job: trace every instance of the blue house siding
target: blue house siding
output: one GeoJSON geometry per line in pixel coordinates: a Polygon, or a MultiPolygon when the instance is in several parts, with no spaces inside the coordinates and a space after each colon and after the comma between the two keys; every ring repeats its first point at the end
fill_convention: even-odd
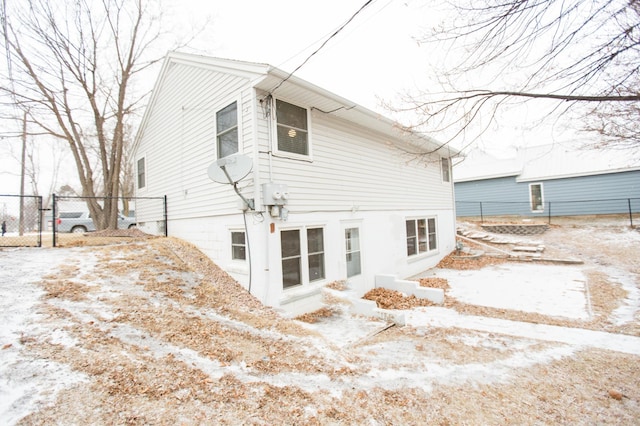
{"type": "Polygon", "coordinates": [[[629,201],[633,212],[640,212],[640,171],[628,171],[624,172],[555,179],[546,179],[518,182],[515,176],[455,183],[457,216],[480,216],[482,207],[482,214],[487,216],[496,215],[516,215],[531,216],[550,215],[554,216],[623,213],[629,213],[629,201]],[[532,212],[529,198],[530,184],[542,184],[544,211],[532,212]]]}

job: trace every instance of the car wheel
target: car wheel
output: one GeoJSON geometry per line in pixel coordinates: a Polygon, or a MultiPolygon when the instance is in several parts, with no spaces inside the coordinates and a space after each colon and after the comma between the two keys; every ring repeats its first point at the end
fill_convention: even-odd
{"type": "Polygon", "coordinates": [[[87,229],[83,226],[74,226],[71,230],[72,233],[83,233],[87,232],[87,229]]]}

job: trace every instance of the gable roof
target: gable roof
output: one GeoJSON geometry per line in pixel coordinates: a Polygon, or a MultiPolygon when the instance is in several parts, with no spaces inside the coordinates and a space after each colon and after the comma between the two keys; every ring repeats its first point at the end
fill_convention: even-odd
{"type": "Polygon", "coordinates": [[[475,152],[463,161],[457,164],[454,169],[454,181],[459,182],[483,180],[501,177],[516,176],[516,181],[523,182],[615,173],[629,171],[640,170],[640,161],[628,155],[623,150],[599,149],[584,149],[557,144],[519,148],[513,158],[499,159],[483,151],[475,152]]]}
{"type": "Polygon", "coordinates": [[[287,99],[291,102],[298,102],[303,106],[359,125],[396,139],[401,138],[412,146],[420,148],[426,151],[434,151],[445,157],[455,156],[459,154],[458,150],[442,144],[427,135],[405,130],[402,125],[369,109],[271,65],[227,59],[177,52],[168,52],[157,79],[148,105],[143,116],[134,144],[135,148],[148,120],[148,116],[159,94],[159,89],[170,65],[174,63],[179,63],[208,68],[243,76],[250,80],[252,87],[267,94],[287,99]]]}

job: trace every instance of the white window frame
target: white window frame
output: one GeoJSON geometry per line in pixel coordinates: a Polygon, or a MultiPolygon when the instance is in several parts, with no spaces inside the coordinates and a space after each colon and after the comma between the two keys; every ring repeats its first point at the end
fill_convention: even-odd
{"type": "Polygon", "coordinates": [[[246,231],[239,229],[231,229],[229,234],[230,238],[231,260],[235,262],[246,262],[248,254],[247,247],[247,242],[246,231]],[[238,258],[234,257],[234,246],[244,247],[244,252],[245,258],[238,258]],[[234,243],[233,234],[238,233],[243,234],[244,240],[243,244],[234,243]]]}
{"type": "Polygon", "coordinates": [[[538,182],[534,183],[530,183],[529,186],[529,205],[531,212],[543,212],[544,210],[544,190],[543,183],[541,182],[538,182]],[[539,207],[541,208],[535,208],[534,210],[534,203],[533,194],[532,190],[534,186],[539,186],[540,188],[540,202],[539,207]]]}
{"type": "MultiPolygon", "coordinates": [[[[326,227],[322,225],[309,225],[307,226],[280,228],[280,260],[282,276],[282,287],[283,291],[287,291],[291,289],[295,289],[326,280],[327,268],[326,259],[327,261],[326,227]],[[299,231],[300,252],[294,257],[299,257],[300,273],[301,283],[284,287],[284,276],[285,274],[282,255],[282,232],[299,231]],[[308,246],[308,231],[314,229],[322,229],[323,247],[322,254],[323,266],[322,277],[321,277],[310,282],[309,269],[309,256],[317,253],[309,253],[308,246]]],[[[294,259],[293,255],[286,259],[294,259]]]]}
{"type": "Polygon", "coordinates": [[[147,186],[148,167],[146,159],[146,156],[140,156],[136,161],[136,190],[142,191],[146,189],[148,185],[147,186]],[[140,161],[142,161],[144,169],[142,175],[142,181],[143,179],[142,185],[140,185],[141,177],[140,170],[140,161]]]}
{"type": "Polygon", "coordinates": [[[442,182],[446,183],[450,183],[451,181],[451,163],[450,158],[446,157],[442,157],[441,160],[441,170],[442,182]]]}
{"type": "Polygon", "coordinates": [[[238,137],[237,144],[237,153],[241,153],[243,151],[242,138],[242,107],[241,98],[237,97],[239,98],[232,99],[225,103],[221,107],[216,109],[214,116],[214,150],[216,159],[220,159],[219,150],[218,137],[219,135],[217,121],[217,114],[224,109],[228,107],[235,102],[236,106],[237,121],[236,125],[238,137]]]}
{"type": "Polygon", "coordinates": [[[413,258],[418,257],[432,253],[437,253],[439,245],[438,238],[438,227],[437,218],[434,216],[428,216],[424,217],[410,217],[405,219],[405,243],[407,258],[413,258]],[[426,245],[426,250],[420,250],[420,238],[418,224],[419,221],[425,221],[425,234],[424,236],[425,240],[423,241],[426,245]],[[414,223],[415,236],[410,237],[407,231],[407,222],[411,222],[410,221],[414,223]],[[415,253],[409,254],[409,238],[415,238],[415,253]],[[429,222],[433,221],[434,230],[430,233],[429,222]],[[434,235],[435,248],[431,243],[430,235],[434,235]]]}
{"type": "Polygon", "coordinates": [[[361,234],[361,230],[360,226],[346,226],[344,229],[345,258],[346,266],[346,274],[347,278],[350,278],[358,276],[362,274],[362,253],[361,234]],[[349,257],[355,254],[356,252],[358,257],[359,263],[359,271],[349,276],[349,257]],[[356,230],[358,234],[358,247],[356,248],[350,245],[350,241],[347,237],[347,230],[356,230]]]}
{"type": "Polygon", "coordinates": [[[282,98],[273,98],[273,108],[272,119],[273,123],[272,128],[272,151],[276,156],[307,161],[312,161],[312,151],[311,112],[309,108],[282,98]],[[302,109],[306,110],[307,128],[306,130],[307,134],[307,154],[305,155],[282,150],[279,149],[278,136],[278,129],[277,106],[278,101],[284,102],[302,109]]]}

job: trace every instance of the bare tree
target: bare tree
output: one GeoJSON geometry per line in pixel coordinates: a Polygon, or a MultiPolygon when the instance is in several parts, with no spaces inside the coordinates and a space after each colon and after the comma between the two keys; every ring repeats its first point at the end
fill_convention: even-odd
{"type": "Polygon", "coordinates": [[[123,161],[121,171],[121,192],[123,204],[123,214],[129,215],[131,208],[129,201],[132,196],[133,198],[135,191],[135,173],[134,160],[132,150],[134,136],[131,127],[128,125],[125,129],[124,142],[123,161]]]}
{"type": "Polygon", "coordinates": [[[51,135],[66,141],[70,149],[82,188],[82,196],[95,197],[99,187],[104,193],[104,202],[100,204],[96,198],[89,198],[88,205],[98,229],[113,228],[117,226],[118,203],[126,124],[140,104],[142,96],[133,92],[132,87],[135,78],[161,57],[150,48],[161,39],[159,11],[150,9],[158,3],[140,0],[24,0],[8,8],[5,0],[3,15],[3,36],[8,59],[8,72],[0,89],[23,111],[27,111],[30,124],[38,128],[37,133],[51,135]]]}
{"type": "Polygon", "coordinates": [[[637,122],[640,116],[640,0],[457,0],[448,6],[454,18],[427,32],[419,41],[425,43],[435,43],[432,52],[440,52],[433,74],[439,77],[431,89],[411,93],[404,97],[404,105],[394,110],[418,112],[414,126],[443,132],[451,140],[472,128],[478,134],[494,122],[500,111],[522,102],[535,102],[550,108],[552,116],[566,114],[586,120],[586,128],[607,136],[606,143],[638,147],[638,131],[629,131],[629,126],[621,118],[614,126],[606,120],[622,110],[627,111],[626,120],[637,122]]]}

